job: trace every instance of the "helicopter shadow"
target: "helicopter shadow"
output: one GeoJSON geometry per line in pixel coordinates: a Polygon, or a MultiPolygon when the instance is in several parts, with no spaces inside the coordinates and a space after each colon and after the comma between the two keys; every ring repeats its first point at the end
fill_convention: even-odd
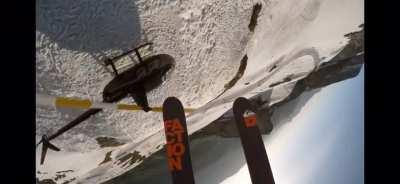
{"type": "Polygon", "coordinates": [[[41,0],[36,2],[36,30],[50,39],[50,41],[57,43],[59,47],[75,51],[86,52],[93,55],[98,55],[95,53],[103,53],[109,50],[126,50],[131,48],[141,39],[141,30],[140,21],[136,5],[134,0],[95,0],[75,1],[53,0],[41,0]]]}

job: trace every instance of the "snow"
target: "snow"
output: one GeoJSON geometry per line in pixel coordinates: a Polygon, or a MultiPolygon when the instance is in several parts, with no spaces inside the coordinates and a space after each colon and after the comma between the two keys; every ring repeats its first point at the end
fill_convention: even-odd
{"type": "MultiPolygon", "coordinates": [[[[159,107],[167,96],[177,96],[186,107],[200,108],[187,117],[189,134],[199,130],[231,108],[234,99],[240,96],[249,97],[267,90],[272,90],[271,104],[278,102],[288,95],[296,82],[318,67],[322,57],[332,57],[345,45],[347,40],[343,35],[356,30],[363,21],[361,14],[363,2],[358,0],[346,1],[299,0],[294,3],[290,0],[256,1],[213,1],[209,0],[201,1],[191,0],[187,1],[125,0],[93,0],[70,2],[54,1],[37,1],[36,56],[37,93],[60,96],[87,98],[101,102],[101,90],[112,78],[111,72],[101,65],[101,61],[106,56],[110,57],[122,52],[145,40],[153,42],[153,54],[165,53],[175,58],[176,65],[173,71],[169,73],[163,85],[148,94],[150,104],[159,107]],[[216,99],[211,101],[224,90],[224,86],[237,72],[241,59],[246,53],[249,59],[245,73],[235,86],[216,99]],[[254,33],[249,32],[248,27],[253,5],[258,2],[262,3],[263,7],[254,33]],[[269,88],[269,85],[290,75],[294,76],[291,82],[269,88]],[[269,73],[267,69],[276,63],[278,67],[269,73]]],[[[56,182],[62,182],[75,177],[74,182],[91,183],[98,183],[119,175],[140,164],[139,162],[127,167],[122,167],[114,161],[135,150],[146,157],[160,149],[159,145],[165,144],[161,113],[150,113],[114,111],[105,110],[51,142],[63,149],[58,153],[49,151],[44,165],[36,165],[37,169],[48,174],[38,175],[39,179],[50,178],[58,171],[72,169],[73,173],[56,182]],[[129,140],[127,144],[112,148],[100,148],[94,139],[99,136],[106,136],[129,140]],[[113,161],[97,166],[104,158],[105,153],[113,149],[112,156],[113,161]]],[[[74,110],[37,107],[37,138],[43,134],[51,134],[77,116],[82,111],[74,110]]],[[[133,99],[125,98],[121,103],[131,103],[133,99]]],[[[37,148],[37,159],[39,159],[41,150],[37,148]]]]}

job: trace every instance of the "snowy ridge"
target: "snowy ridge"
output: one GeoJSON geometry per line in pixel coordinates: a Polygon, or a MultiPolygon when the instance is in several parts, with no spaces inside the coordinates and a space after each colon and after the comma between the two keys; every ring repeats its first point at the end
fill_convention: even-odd
{"type": "MultiPolygon", "coordinates": [[[[89,98],[100,102],[102,88],[113,76],[99,63],[105,55],[110,56],[127,49],[140,40],[146,39],[154,43],[153,54],[165,53],[174,57],[176,64],[175,70],[169,73],[163,85],[149,93],[149,103],[158,106],[167,96],[177,96],[186,107],[201,107],[188,116],[188,129],[190,134],[204,127],[231,108],[233,100],[239,96],[250,97],[267,90],[272,90],[271,104],[276,103],[288,96],[296,81],[302,79],[318,67],[322,57],[331,57],[347,43],[343,35],[356,29],[364,21],[357,15],[350,23],[333,25],[329,24],[330,19],[349,20],[348,15],[338,13],[338,4],[347,3],[347,9],[340,7],[343,12],[353,12],[353,5],[360,5],[358,0],[346,1],[299,0],[295,3],[289,0],[277,1],[157,1],[153,0],[123,1],[89,0],[85,4],[68,7],[62,1],[37,1],[38,11],[37,44],[37,92],[50,95],[89,98]],[[216,99],[209,102],[224,90],[224,86],[237,72],[241,59],[246,53],[249,58],[244,76],[230,89],[216,99]],[[260,2],[263,7],[254,33],[250,33],[247,27],[250,19],[252,7],[256,2],[260,2]],[[281,80],[289,75],[293,78],[290,82],[272,87],[268,86],[281,80]],[[103,15],[109,19],[109,25],[96,18],[103,15]],[[111,26],[116,20],[123,22],[115,27],[111,26]],[[96,32],[98,37],[82,36],[96,32]],[[88,28],[74,29],[73,25],[85,27],[85,23],[88,28]],[[92,10],[88,7],[100,8],[104,11],[92,10]],[[116,35],[125,35],[124,37],[112,39],[116,35]],[[88,12],[78,16],[79,11],[88,12]],[[125,25],[135,25],[127,29],[125,25]],[[75,32],[78,36],[70,38],[75,32]],[[269,72],[273,65],[277,67],[269,72]],[[90,26],[99,28],[91,30],[90,26]]],[[[140,113],[105,111],[61,136],[52,142],[64,151],[58,153],[49,152],[44,166],[37,165],[37,170],[44,174],[37,174],[38,179],[55,178],[56,172],[64,170],[73,170],[57,181],[58,184],[73,179],[71,183],[100,183],[117,176],[140,164],[141,160],[133,157],[127,160],[123,158],[136,152],[142,156],[148,156],[160,149],[165,144],[161,113],[140,113]],[[123,146],[100,148],[94,139],[100,136],[114,137],[127,141],[123,146]],[[110,150],[111,161],[99,165],[110,150]]],[[[53,132],[79,114],[77,110],[37,107],[37,136],[53,132]]],[[[121,103],[131,103],[132,100],[127,98],[121,103]]]]}

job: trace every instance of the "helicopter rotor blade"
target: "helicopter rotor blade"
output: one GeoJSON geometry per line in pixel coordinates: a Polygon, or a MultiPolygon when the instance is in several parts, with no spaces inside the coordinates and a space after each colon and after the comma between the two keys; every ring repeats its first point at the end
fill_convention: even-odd
{"type": "Polygon", "coordinates": [[[86,111],[75,119],[63,127],[59,129],[56,133],[48,137],[48,140],[51,140],[57,137],[67,131],[79,124],[86,120],[87,119],[91,116],[101,111],[103,109],[94,108],[92,108],[86,111]]]}

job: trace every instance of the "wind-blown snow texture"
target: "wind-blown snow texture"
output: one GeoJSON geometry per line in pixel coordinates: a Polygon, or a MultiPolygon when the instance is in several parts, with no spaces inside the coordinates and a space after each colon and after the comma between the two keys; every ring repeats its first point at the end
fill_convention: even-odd
{"type": "MultiPolygon", "coordinates": [[[[45,0],[37,1],[36,54],[36,92],[51,95],[86,98],[101,101],[101,90],[112,78],[111,72],[103,67],[101,61],[106,57],[114,56],[147,40],[154,43],[152,54],[168,54],[175,58],[176,64],[175,69],[167,75],[166,81],[158,88],[148,94],[149,102],[152,106],[160,106],[167,96],[177,96],[187,107],[200,107],[200,109],[188,116],[188,128],[190,133],[200,129],[223,114],[226,110],[230,109],[234,98],[241,96],[249,97],[265,90],[272,90],[271,103],[275,103],[283,99],[289,94],[295,83],[317,67],[323,57],[327,59],[334,56],[347,43],[343,35],[355,30],[364,21],[358,17],[354,20],[342,12],[330,11],[332,5],[345,4],[343,10],[350,10],[361,3],[357,0],[345,1],[299,0],[295,2],[289,0],[271,1],[202,1],[190,0],[186,1],[126,0],[94,0],[78,1],[45,0]],[[232,79],[238,70],[241,59],[246,53],[249,59],[246,70],[242,78],[228,91],[211,102],[216,97],[224,90],[224,85],[232,79]],[[254,3],[262,3],[262,8],[255,32],[251,33],[248,27],[254,3]],[[269,85],[281,80],[291,74],[292,81],[269,89],[269,85]],[[274,70],[268,72],[273,65],[277,66],[274,70]],[[331,21],[337,18],[341,21],[331,21]]],[[[58,171],[74,170],[56,181],[60,183],[67,181],[87,183],[99,183],[119,175],[138,165],[140,161],[122,166],[135,158],[120,163],[121,158],[137,151],[145,157],[160,149],[165,142],[162,126],[162,118],[160,113],[105,111],[95,116],[51,142],[61,148],[62,152],[49,152],[44,165],[37,165],[38,179],[55,178],[58,171]],[[123,146],[100,148],[95,139],[101,136],[114,137],[125,142],[123,146]],[[99,165],[110,150],[112,161],[99,165]]],[[[37,107],[37,138],[43,134],[51,134],[81,113],[77,110],[37,107]]],[[[128,98],[121,102],[134,102],[128,98]]]]}

